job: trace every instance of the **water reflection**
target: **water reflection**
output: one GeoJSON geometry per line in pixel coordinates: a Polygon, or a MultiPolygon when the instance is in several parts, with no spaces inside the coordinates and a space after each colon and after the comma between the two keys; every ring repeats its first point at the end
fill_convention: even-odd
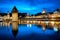
{"type": "Polygon", "coordinates": [[[14,22],[13,20],[12,25],[12,32],[14,36],[16,36],[18,32],[18,22],[14,22]]]}
{"type": "Polygon", "coordinates": [[[54,31],[58,31],[58,28],[56,27],[53,28],[54,31]]]}
{"type": "MultiPolygon", "coordinates": [[[[14,38],[14,35],[16,37],[17,40],[19,40],[19,39],[23,39],[23,40],[25,39],[26,40],[27,38],[31,38],[31,37],[35,39],[35,38],[38,38],[41,37],[42,40],[44,38],[47,39],[48,36],[50,38],[50,35],[52,38],[54,37],[54,38],[56,38],[56,35],[58,37],[59,34],[56,34],[56,32],[54,32],[54,30],[57,31],[57,28],[56,27],[52,29],[46,28],[45,31],[42,31],[42,27],[40,26],[39,27],[37,25],[34,25],[34,24],[20,24],[18,25],[18,22],[12,22],[9,27],[9,30],[7,30],[8,29],[8,26],[7,25],[5,25],[5,23],[4,24],[5,26],[2,27],[1,28],[3,28],[2,30],[0,29],[0,37],[1,37],[1,33],[2,35],[7,35],[8,37],[7,38],[10,37],[10,38],[14,38]],[[7,27],[6,29],[5,27],[7,27]],[[12,36],[13,33],[13,36],[12,36]],[[11,25],[11,24],[13,24],[11,25]],[[32,35],[33,35],[33,36],[32,35]]],[[[8,23],[9,24],[9,23],[8,23]]],[[[9,39],[8,40],[9,40],[9,39]]]]}
{"type": "MultiPolygon", "coordinates": [[[[8,23],[6,22],[0,22],[0,25],[1,27],[6,26],[9,28],[11,23],[12,25],[12,31],[18,31],[18,22],[11,22],[13,23],[9,22],[8,23]]],[[[27,27],[31,28],[32,26],[32,24],[25,24],[26,26],[27,27]]],[[[52,29],[55,31],[58,31],[58,28],[54,26],[52,29]]],[[[46,28],[44,24],[42,27],[43,32],[44,31],[45,31],[47,27],[46,28]]],[[[20,28],[21,26],[22,25],[23,27],[24,24],[20,24],[20,28]]],[[[41,26],[40,24],[39,27],[41,26]]],[[[53,23],[53,22],[52,21],[52,23],[53,23]]],[[[37,26],[38,28],[38,25],[37,26]]],[[[24,25],[24,27],[25,27],[25,26],[24,25]]]]}
{"type": "Polygon", "coordinates": [[[9,28],[10,24],[10,21],[9,23],[5,22],[0,22],[0,26],[4,27],[2,26],[8,26],[9,28]]]}
{"type": "Polygon", "coordinates": [[[12,30],[15,30],[13,31],[18,30],[18,22],[12,22],[12,30]]]}
{"type": "Polygon", "coordinates": [[[32,24],[27,24],[27,27],[32,27],[32,24]]]}
{"type": "Polygon", "coordinates": [[[0,27],[7,27],[5,28],[10,29],[10,25],[12,24],[12,32],[14,36],[16,36],[18,31],[18,22],[11,22],[13,23],[7,22],[9,23],[5,22],[0,22],[0,27]]]}

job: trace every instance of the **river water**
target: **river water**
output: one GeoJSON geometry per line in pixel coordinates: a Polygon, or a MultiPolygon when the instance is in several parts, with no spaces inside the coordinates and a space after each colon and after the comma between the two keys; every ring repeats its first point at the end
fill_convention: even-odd
{"type": "Polygon", "coordinates": [[[46,28],[46,30],[44,31],[42,30],[42,26],[38,26],[33,24],[19,24],[18,27],[18,32],[16,36],[13,35],[12,30],[12,25],[8,26],[0,26],[0,39],[2,40],[6,39],[4,40],[60,40],[60,32],[55,31],[54,29],[46,28]]]}

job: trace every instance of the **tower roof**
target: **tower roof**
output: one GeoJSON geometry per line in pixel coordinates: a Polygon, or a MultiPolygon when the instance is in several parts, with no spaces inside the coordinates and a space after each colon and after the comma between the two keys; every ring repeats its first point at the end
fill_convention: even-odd
{"type": "Polygon", "coordinates": [[[57,9],[53,12],[56,13],[60,13],[60,10],[58,9],[57,9]]]}
{"type": "Polygon", "coordinates": [[[18,12],[17,8],[16,7],[15,5],[12,10],[12,12],[18,12]]]}
{"type": "Polygon", "coordinates": [[[46,13],[46,10],[43,10],[42,13],[46,13]]]}

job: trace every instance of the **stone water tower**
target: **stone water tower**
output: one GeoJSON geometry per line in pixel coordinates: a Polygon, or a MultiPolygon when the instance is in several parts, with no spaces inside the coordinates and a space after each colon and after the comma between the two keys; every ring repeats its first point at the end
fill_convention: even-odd
{"type": "Polygon", "coordinates": [[[18,21],[18,11],[16,7],[14,5],[14,8],[12,10],[12,21],[18,21]]]}

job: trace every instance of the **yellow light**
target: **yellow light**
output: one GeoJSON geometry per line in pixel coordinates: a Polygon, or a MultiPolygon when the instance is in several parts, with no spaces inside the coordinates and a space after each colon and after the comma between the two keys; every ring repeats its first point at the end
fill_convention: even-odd
{"type": "Polygon", "coordinates": [[[26,22],[29,23],[29,21],[26,22]]]}
{"type": "Polygon", "coordinates": [[[52,18],[54,17],[53,15],[52,18]]]}
{"type": "Polygon", "coordinates": [[[41,21],[38,21],[38,25],[40,22],[41,21]]]}
{"type": "Polygon", "coordinates": [[[60,15],[57,16],[60,17],[60,15]]]}
{"type": "Polygon", "coordinates": [[[32,22],[35,23],[35,21],[32,22]]]}
{"type": "Polygon", "coordinates": [[[54,21],[52,21],[51,24],[54,25],[54,21]]]}

